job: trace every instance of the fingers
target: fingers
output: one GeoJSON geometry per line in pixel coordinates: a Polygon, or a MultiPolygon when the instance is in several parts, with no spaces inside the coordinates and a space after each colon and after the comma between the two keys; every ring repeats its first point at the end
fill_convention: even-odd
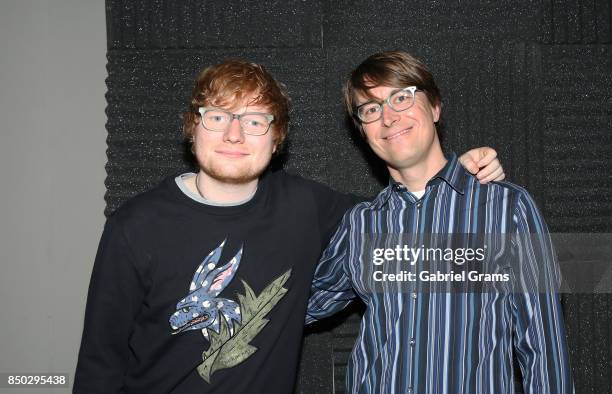
{"type": "Polygon", "coordinates": [[[460,161],[464,168],[472,174],[475,175],[477,174],[480,168],[479,167],[474,160],[473,160],[469,157],[466,156],[464,159],[460,159],[460,161]]]}
{"type": "Polygon", "coordinates": [[[501,181],[505,178],[505,174],[502,167],[501,166],[497,168],[492,172],[492,173],[486,176],[480,177],[480,172],[477,176],[478,179],[481,184],[485,184],[490,182],[493,181],[501,181]]]}
{"type": "Polygon", "coordinates": [[[486,166],[490,163],[497,158],[497,153],[493,148],[487,147],[482,147],[484,148],[480,148],[479,152],[480,158],[477,163],[477,165],[481,168],[486,166]]]}
{"type": "Polygon", "coordinates": [[[479,170],[480,169],[476,175],[477,179],[483,179],[489,176],[495,171],[500,168],[501,168],[501,164],[498,159],[493,159],[490,163],[483,167],[479,167],[479,170]]]}

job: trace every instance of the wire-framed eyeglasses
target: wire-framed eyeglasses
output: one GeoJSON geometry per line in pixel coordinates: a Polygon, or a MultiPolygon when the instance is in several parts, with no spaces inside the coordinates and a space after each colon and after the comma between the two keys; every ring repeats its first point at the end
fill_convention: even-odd
{"type": "Polygon", "coordinates": [[[374,101],[372,100],[358,106],[355,111],[358,119],[365,124],[371,123],[380,119],[383,111],[383,105],[386,104],[394,111],[398,112],[407,110],[414,105],[416,92],[421,90],[414,86],[410,86],[392,91],[386,99],[380,102],[374,101]]]}

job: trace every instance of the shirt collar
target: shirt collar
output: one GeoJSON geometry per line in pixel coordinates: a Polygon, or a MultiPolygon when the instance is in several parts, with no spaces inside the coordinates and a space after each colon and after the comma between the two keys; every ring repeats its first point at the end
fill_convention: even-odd
{"type": "MultiPolygon", "coordinates": [[[[463,195],[466,183],[469,175],[460,163],[456,154],[452,152],[446,156],[447,162],[443,168],[427,182],[426,189],[442,181],[446,183],[454,190],[458,193],[463,195]]],[[[389,177],[389,183],[387,187],[381,191],[372,203],[372,206],[377,209],[381,208],[388,201],[392,194],[405,190],[405,186],[400,183],[395,181],[392,177],[389,177]]]]}
{"type": "Polygon", "coordinates": [[[459,161],[457,155],[452,152],[448,155],[446,155],[447,161],[446,165],[428,182],[428,186],[433,183],[436,179],[442,179],[458,193],[463,195],[466,184],[469,177],[468,173],[459,161]]]}

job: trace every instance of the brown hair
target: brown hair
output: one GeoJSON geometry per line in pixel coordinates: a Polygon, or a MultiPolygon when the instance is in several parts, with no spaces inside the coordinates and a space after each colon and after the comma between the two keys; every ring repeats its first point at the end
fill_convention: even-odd
{"type": "Polygon", "coordinates": [[[363,61],[351,74],[343,89],[345,106],[356,126],[363,132],[361,123],[354,112],[357,106],[356,99],[356,94],[373,99],[377,99],[370,94],[369,90],[377,86],[388,86],[401,88],[409,86],[416,86],[425,93],[431,105],[436,106],[441,105],[441,95],[431,73],[421,61],[406,52],[396,51],[389,51],[374,54],[363,61]]]}
{"type": "Polygon", "coordinates": [[[230,107],[241,102],[251,95],[255,96],[248,104],[253,105],[260,105],[268,107],[274,118],[270,132],[275,132],[275,141],[278,152],[287,135],[289,116],[289,106],[290,102],[284,85],[276,80],[263,66],[240,60],[227,60],[219,64],[208,67],[201,71],[195,82],[188,111],[183,114],[183,132],[186,138],[191,140],[195,131],[196,125],[200,118],[198,108],[203,106],[230,107]]]}

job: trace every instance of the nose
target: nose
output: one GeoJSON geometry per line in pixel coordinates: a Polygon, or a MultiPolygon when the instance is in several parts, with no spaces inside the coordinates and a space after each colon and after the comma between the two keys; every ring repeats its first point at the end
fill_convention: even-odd
{"type": "Polygon", "coordinates": [[[385,127],[389,127],[391,126],[400,118],[399,113],[394,111],[390,108],[389,108],[387,104],[383,104],[382,107],[382,113],[381,117],[384,125],[385,127]]]}
{"type": "Polygon", "coordinates": [[[228,128],[224,133],[224,141],[232,143],[240,143],[244,142],[244,134],[242,128],[238,119],[233,119],[230,124],[228,128]]]}

